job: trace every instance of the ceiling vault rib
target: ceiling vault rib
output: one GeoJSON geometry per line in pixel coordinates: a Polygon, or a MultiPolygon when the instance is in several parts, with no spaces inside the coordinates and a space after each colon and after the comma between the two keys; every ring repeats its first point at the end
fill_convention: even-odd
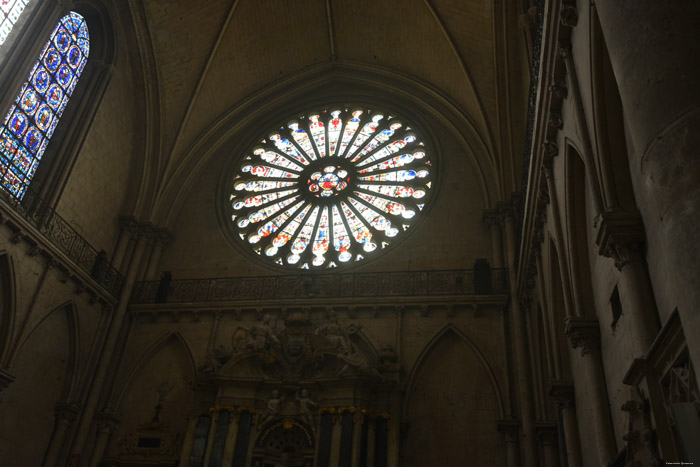
{"type": "Polygon", "coordinates": [[[430,0],[424,0],[424,3],[428,9],[438,25],[454,54],[462,70],[468,85],[477,102],[479,113],[479,117],[484,127],[486,134],[485,142],[491,153],[489,157],[493,160],[495,157],[495,150],[493,142],[493,137],[491,128],[486,119],[483,104],[477,92],[465,63],[460,55],[452,38],[448,32],[433,6],[431,5],[430,0]]]}
{"type": "Polygon", "coordinates": [[[239,2],[239,0],[233,0],[231,7],[217,37],[215,42],[200,75],[195,88],[188,103],[187,108],[177,132],[167,164],[165,172],[169,170],[173,162],[173,157],[180,142],[183,131],[187,123],[195,102],[198,96],[213,60],[217,53],[223,37],[226,32],[239,2]]]}
{"type": "Polygon", "coordinates": [[[333,25],[333,12],[331,2],[331,0],[325,0],[326,8],[327,18],[329,38],[329,42],[331,57],[331,61],[335,62],[337,57],[336,58],[335,41],[335,35],[333,25]]]}

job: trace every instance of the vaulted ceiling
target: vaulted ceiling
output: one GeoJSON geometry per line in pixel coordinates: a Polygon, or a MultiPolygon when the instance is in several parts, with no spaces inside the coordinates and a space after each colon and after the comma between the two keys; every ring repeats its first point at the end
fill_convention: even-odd
{"type": "Polygon", "coordinates": [[[519,162],[513,160],[511,148],[520,144],[504,126],[509,124],[505,114],[514,111],[524,114],[524,72],[519,66],[521,50],[509,51],[507,47],[517,33],[517,11],[512,12],[495,0],[404,0],[400,1],[340,0],[209,0],[202,2],[187,0],[150,0],[143,3],[132,1],[131,7],[145,24],[137,25],[149,50],[141,55],[149,56],[157,75],[157,115],[147,123],[157,135],[159,167],[151,183],[157,186],[153,196],[157,198],[188,153],[187,149],[208,127],[246,99],[263,91],[278,81],[325,64],[376,68],[404,76],[433,90],[452,105],[473,128],[487,154],[493,179],[505,196],[515,189],[507,180],[515,180],[514,171],[519,162]],[[512,86],[513,76],[519,82],[512,86]]]}

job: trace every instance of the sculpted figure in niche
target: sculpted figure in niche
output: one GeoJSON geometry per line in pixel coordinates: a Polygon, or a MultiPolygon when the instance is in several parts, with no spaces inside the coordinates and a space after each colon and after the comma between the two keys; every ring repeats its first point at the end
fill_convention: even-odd
{"type": "Polygon", "coordinates": [[[315,430],[314,422],[313,420],[312,409],[317,408],[317,404],[309,398],[309,393],[307,389],[301,389],[301,395],[297,397],[298,401],[300,418],[315,430]]]}
{"type": "Polygon", "coordinates": [[[329,321],[325,324],[316,329],[316,334],[321,334],[324,338],[327,345],[342,354],[350,353],[353,345],[349,338],[345,330],[338,321],[336,312],[332,310],[329,314],[329,321]]]}
{"type": "Polygon", "coordinates": [[[357,347],[350,339],[346,328],[339,323],[335,310],[329,313],[329,321],[325,324],[316,329],[316,334],[320,334],[324,337],[326,345],[336,351],[336,357],[342,360],[346,363],[340,372],[338,376],[341,376],[349,367],[353,367],[362,372],[372,373],[379,376],[378,372],[370,366],[364,355],[359,351],[357,347]]]}
{"type": "Polygon", "coordinates": [[[234,333],[234,351],[239,352],[252,350],[260,354],[261,358],[270,363],[275,360],[275,355],[274,348],[278,346],[280,342],[275,333],[273,328],[270,324],[271,319],[269,315],[265,314],[261,323],[254,325],[250,331],[240,328],[234,333]],[[245,333],[243,336],[236,335],[240,332],[245,333]]]}
{"type": "Polygon", "coordinates": [[[261,427],[271,420],[278,416],[282,407],[282,404],[284,400],[284,397],[280,397],[279,390],[273,390],[270,398],[267,403],[266,411],[262,414],[257,426],[261,427]]]}

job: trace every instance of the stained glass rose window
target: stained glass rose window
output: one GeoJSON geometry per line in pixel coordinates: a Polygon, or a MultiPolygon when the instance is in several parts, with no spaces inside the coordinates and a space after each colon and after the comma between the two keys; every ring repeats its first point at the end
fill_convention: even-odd
{"type": "Polygon", "coordinates": [[[403,120],[388,113],[365,108],[334,108],[321,109],[301,116],[270,132],[242,158],[231,184],[230,207],[231,219],[241,241],[258,254],[282,265],[308,269],[335,267],[357,262],[391,245],[407,231],[425,206],[430,194],[432,167],[428,150],[413,129],[403,120]]]}

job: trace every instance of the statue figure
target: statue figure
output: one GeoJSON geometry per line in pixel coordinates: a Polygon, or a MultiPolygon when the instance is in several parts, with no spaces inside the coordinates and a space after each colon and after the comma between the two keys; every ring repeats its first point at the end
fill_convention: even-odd
{"type": "Polygon", "coordinates": [[[266,314],[263,317],[262,323],[256,325],[251,329],[249,337],[253,350],[258,351],[269,350],[273,344],[278,344],[279,341],[270,325],[270,315],[266,314]]]}
{"type": "Polygon", "coordinates": [[[276,359],[274,347],[279,346],[280,342],[275,333],[273,328],[270,324],[271,319],[269,315],[265,314],[261,323],[254,326],[249,330],[239,327],[234,333],[233,339],[234,351],[237,352],[249,351],[251,350],[257,352],[262,360],[266,363],[272,363],[276,359]]]}
{"type": "Polygon", "coordinates": [[[271,392],[271,397],[268,401],[266,411],[262,414],[258,422],[258,426],[261,427],[265,425],[266,423],[279,415],[281,410],[284,397],[280,397],[279,391],[275,389],[271,392]]]}
{"type": "Polygon", "coordinates": [[[345,330],[338,321],[336,312],[332,310],[329,314],[329,321],[325,324],[316,329],[316,333],[320,334],[324,337],[326,344],[336,350],[341,354],[347,354],[351,352],[352,348],[352,344],[345,330]]]}
{"type": "Polygon", "coordinates": [[[309,398],[309,393],[307,389],[301,389],[301,397],[297,396],[299,407],[300,418],[315,430],[314,422],[313,420],[312,409],[317,408],[317,404],[309,398]]]}

